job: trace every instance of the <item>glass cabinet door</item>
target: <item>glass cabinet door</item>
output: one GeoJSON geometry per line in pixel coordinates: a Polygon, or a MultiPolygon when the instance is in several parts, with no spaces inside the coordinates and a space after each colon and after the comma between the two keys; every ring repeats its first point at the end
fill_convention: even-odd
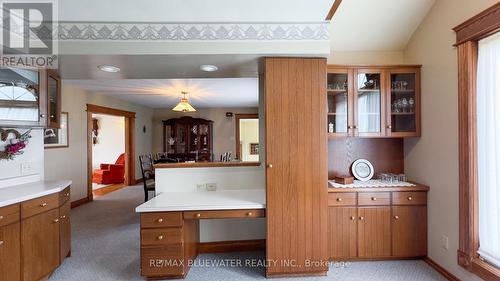
{"type": "Polygon", "coordinates": [[[388,117],[388,125],[387,127],[389,135],[396,136],[411,136],[417,134],[418,111],[419,95],[418,97],[419,84],[417,76],[418,72],[413,71],[405,73],[403,71],[400,73],[391,72],[390,77],[390,120],[388,117]]]}
{"type": "Polygon", "coordinates": [[[381,72],[369,71],[358,71],[355,80],[356,88],[355,99],[356,115],[354,128],[356,132],[356,135],[365,136],[380,136],[384,134],[381,124],[383,119],[382,98],[381,72]]]}
{"type": "Polygon", "coordinates": [[[328,73],[327,78],[327,103],[328,105],[327,130],[330,136],[346,136],[349,132],[349,103],[349,76],[347,71],[344,73],[328,73]]]}
{"type": "Polygon", "coordinates": [[[53,71],[49,70],[47,74],[47,85],[48,107],[48,119],[49,117],[48,127],[53,128],[60,128],[61,95],[60,97],[61,90],[60,79],[58,74],[53,71]]]}

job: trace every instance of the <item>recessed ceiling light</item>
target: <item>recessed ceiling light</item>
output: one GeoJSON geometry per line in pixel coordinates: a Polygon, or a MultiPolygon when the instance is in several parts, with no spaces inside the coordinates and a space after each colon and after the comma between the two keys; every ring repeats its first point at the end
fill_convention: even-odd
{"type": "Polygon", "coordinates": [[[116,67],[117,66],[107,65],[99,65],[98,68],[102,71],[106,72],[115,73],[120,72],[120,68],[116,67]]]}
{"type": "Polygon", "coordinates": [[[204,71],[209,72],[217,71],[218,69],[218,67],[214,65],[201,65],[200,68],[200,70],[204,71]]]}

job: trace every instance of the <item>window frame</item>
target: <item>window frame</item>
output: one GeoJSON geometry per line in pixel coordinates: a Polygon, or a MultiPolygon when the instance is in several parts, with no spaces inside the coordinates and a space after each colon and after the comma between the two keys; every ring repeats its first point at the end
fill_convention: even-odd
{"type": "Polygon", "coordinates": [[[477,78],[478,44],[480,40],[500,31],[500,2],[489,8],[468,20],[453,29],[456,33],[456,43],[458,58],[458,102],[459,124],[459,248],[457,254],[457,261],[460,266],[486,280],[498,280],[500,276],[500,269],[482,260],[477,253],[479,246],[478,189],[477,170],[477,141],[476,88],[477,78]]]}

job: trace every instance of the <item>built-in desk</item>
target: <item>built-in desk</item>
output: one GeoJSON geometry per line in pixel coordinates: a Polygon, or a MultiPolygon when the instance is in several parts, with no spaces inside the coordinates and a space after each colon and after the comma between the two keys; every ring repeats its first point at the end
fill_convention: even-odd
{"type": "Polygon", "coordinates": [[[249,218],[256,218],[265,217],[266,200],[264,189],[246,190],[235,190],[191,192],[175,192],[163,193],[136,208],[136,212],[141,213],[140,219],[141,229],[140,237],[141,243],[141,275],[150,278],[184,278],[198,253],[199,233],[199,219],[249,218]]]}

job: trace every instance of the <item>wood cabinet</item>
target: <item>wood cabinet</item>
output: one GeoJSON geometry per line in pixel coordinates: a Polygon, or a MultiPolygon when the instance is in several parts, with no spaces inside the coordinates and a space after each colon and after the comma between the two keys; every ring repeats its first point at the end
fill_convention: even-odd
{"type": "Polygon", "coordinates": [[[327,149],[326,112],[326,60],[314,58],[264,58],[264,89],[266,120],[266,155],[267,167],[266,171],[267,199],[266,211],[267,221],[267,259],[274,261],[267,268],[267,276],[310,275],[324,274],[329,269],[326,263],[328,259],[327,226],[328,213],[327,204],[327,158],[325,153],[327,149]],[[313,266],[305,265],[309,260],[313,266]]]}
{"type": "Polygon", "coordinates": [[[187,161],[214,161],[213,150],[213,121],[198,118],[186,117],[163,120],[163,148],[169,158],[177,159],[182,162],[187,161]]]}
{"type": "MultiPolygon", "coordinates": [[[[329,256],[331,260],[348,259],[375,259],[423,257],[427,255],[427,224],[426,187],[418,191],[385,191],[380,188],[376,191],[358,191],[354,189],[347,191],[329,193],[329,226],[328,230],[329,244],[329,256]]],[[[404,190],[408,190],[407,186],[404,190]]]]}
{"type": "Polygon", "coordinates": [[[421,112],[420,87],[420,66],[333,66],[328,66],[327,83],[328,110],[326,127],[330,137],[416,137],[421,135],[421,129],[420,117],[421,112]]]}
{"type": "Polygon", "coordinates": [[[60,238],[60,263],[70,254],[71,250],[71,217],[70,213],[71,207],[71,202],[68,200],[60,207],[59,212],[59,216],[60,238]]]}
{"type": "Polygon", "coordinates": [[[61,104],[61,82],[58,73],[52,70],[4,69],[0,69],[0,112],[4,112],[0,116],[0,127],[26,127],[59,128],[60,124],[61,104]]]}
{"type": "Polygon", "coordinates": [[[0,227],[0,281],[17,281],[21,280],[21,246],[19,236],[20,238],[20,229],[19,216],[17,222],[7,225],[0,227]]]}

